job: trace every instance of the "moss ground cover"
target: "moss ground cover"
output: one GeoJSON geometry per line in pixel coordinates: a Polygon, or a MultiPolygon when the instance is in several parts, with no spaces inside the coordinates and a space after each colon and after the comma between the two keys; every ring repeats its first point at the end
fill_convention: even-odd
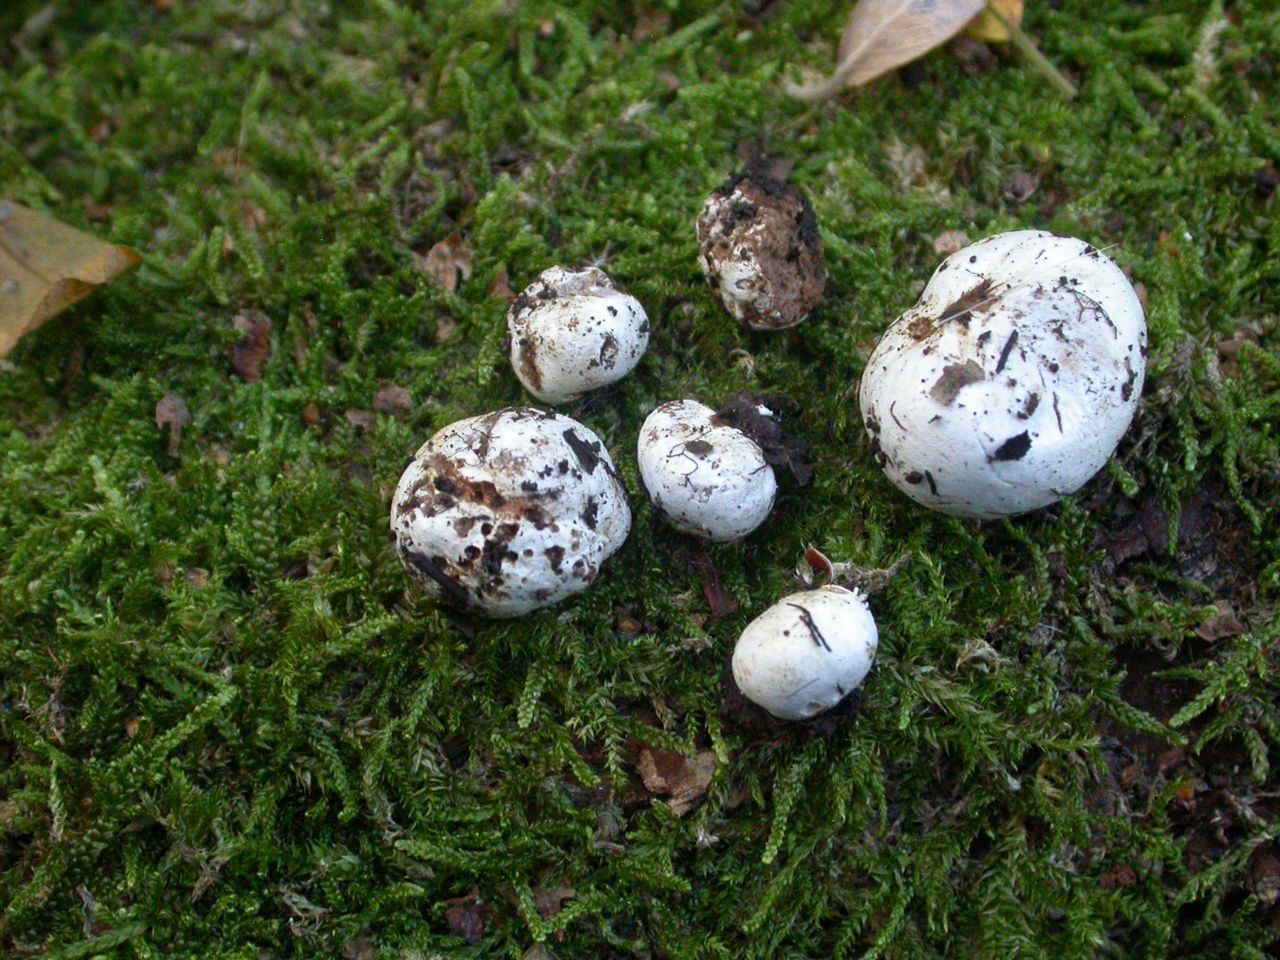
{"type": "Polygon", "coordinates": [[[1066,102],[1013,55],[941,51],[873,88],[813,107],[776,92],[783,65],[830,66],[847,3],[669,3],[659,17],[632,3],[108,1],[7,4],[0,13],[0,189],[7,196],[144,252],[147,264],[28,338],[0,373],[0,942],[13,957],[1094,957],[1261,957],[1280,931],[1280,710],[1277,706],[1280,233],[1280,12],[1271,0],[1031,3],[1026,27],[1082,90],[1066,102]],[[855,404],[857,375],[880,331],[914,299],[936,262],[933,237],[956,228],[974,237],[1029,225],[1084,237],[1105,248],[1146,290],[1152,357],[1140,416],[1106,472],[1070,501],[1028,517],[977,525],[926,513],[896,493],[871,460],[855,404]],[[634,498],[635,530],[595,589],[559,609],[497,625],[451,620],[410,588],[386,538],[386,504],[407,453],[447,421],[525,400],[503,357],[502,270],[516,289],[551,263],[600,262],[648,307],[651,349],[634,376],[568,410],[608,440],[634,498]],[[709,552],[737,613],[710,617],[696,549],[661,527],[640,498],[632,454],[639,423],[658,401],[691,395],[715,401],[743,388],[789,396],[816,463],[812,485],[785,483],[774,517],[746,543],[709,552]],[[904,561],[873,602],[881,627],[880,659],[858,702],[817,725],[771,726],[725,705],[724,663],[742,625],[793,585],[795,562],[808,544],[870,570],[904,561]],[[789,160],[820,221],[830,274],[826,300],[802,326],[776,336],[742,331],[714,300],[697,267],[693,219],[746,140],[789,160]],[[642,786],[640,745],[717,758],[706,798],[681,816],[642,786]],[[471,276],[450,293],[426,276],[422,257],[453,232],[475,251],[471,276]],[[172,457],[154,410],[166,392],[182,397],[192,416],[172,457]],[[261,379],[243,379],[243,328],[264,331],[261,379]],[[374,401],[389,384],[408,391],[410,408],[374,401]]]}

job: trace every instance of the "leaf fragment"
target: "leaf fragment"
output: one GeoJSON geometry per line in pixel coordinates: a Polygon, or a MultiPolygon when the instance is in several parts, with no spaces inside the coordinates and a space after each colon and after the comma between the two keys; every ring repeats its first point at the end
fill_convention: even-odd
{"type": "Polygon", "coordinates": [[[645,747],[640,752],[637,765],[645,786],[651,793],[669,796],[668,805],[678,817],[692,809],[705,794],[711,782],[717,763],[715,751],[707,750],[698,751],[693,757],[687,757],[679,753],[658,748],[645,747]]]}
{"type": "Polygon", "coordinates": [[[169,434],[167,451],[169,456],[175,458],[179,456],[182,432],[192,421],[191,414],[182,398],[171,392],[166,392],[156,404],[154,417],[157,427],[163,429],[167,427],[169,434]]]}
{"type": "Polygon", "coordinates": [[[470,244],[460,233],[454,232],[432,246],[425,256],[419,258],[419,263],[424,272],[448,292],[455,292],[461,281],[469,279],[472,275],[473,253],[470,244]]]}
{"type": "Polygon", "coordinates": [[[379,389],[373,401],[373,410],[401,419],[411,414],[415,406],[412,397],[406,389],[394,384],[387,384],[379,389]]]}
{"type": "Polygon", "coordinates": [[[958,34],[985,6],[985,0],[859,0],[851,15],[840,44],[837,67],[829,77],[807,84],[784,83],[786,92],[797,99],[815,101],[828,99],[845,87],[863,85],[921,56],[958,34]]]}
{"type": "Polygon", "coordinates": [[[1024,0],[987,0],[986,6],[969,24],[965,29],[965,34],[975,39],[988,42],[1007,42],[1012,38],[1009,25],[1020,26],[1024,11],[1024,0]]]}
{"type": "Polygon", "coordinates": [[[272,324],[269,317],[257,310],[248,310],[236,316],[234,326],[241,336],[231,349],[232,365],[238,376],[247,383],[255,383],[261,380],[265,366],[271,355],[270,333],[272,324]]]}
{"type": "Polygon", "coordinates": [[[0,356],[4,356],[26,335],[60,312],[141,262],[140,254],[130,248],[109,243],[8,200],[0,200],[0,356]]]}
{"type": "Polygon", "coordinates": [[[486,902],[480,897],[478,888],[474,888],[469,894],[444,901],[446,921],[452,934],[463,939],[468,945],[476,945],[483,937],[486,925],[492,911],[486,902]]]}

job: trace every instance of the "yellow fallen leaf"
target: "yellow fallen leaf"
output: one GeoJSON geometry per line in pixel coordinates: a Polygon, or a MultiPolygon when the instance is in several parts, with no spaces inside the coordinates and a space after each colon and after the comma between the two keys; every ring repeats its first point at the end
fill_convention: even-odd
{"type": "Polygon", "coordinates": [[[0,356],[6,355],[20,339],[55,315],[141,261],[139,254],[130,248],[111,244],[10,201],[0,199],[0,356]]]}
{"type": "Polygon", "coordinates": [[[1024,0],[987,0],[987,7],[969,23],[964,32],[972,38],[988,42],[1006,42],[1010,40],[1011,34],[1004,21],[1018,27],[1021,23],[1024,11],[1024,0]]]}

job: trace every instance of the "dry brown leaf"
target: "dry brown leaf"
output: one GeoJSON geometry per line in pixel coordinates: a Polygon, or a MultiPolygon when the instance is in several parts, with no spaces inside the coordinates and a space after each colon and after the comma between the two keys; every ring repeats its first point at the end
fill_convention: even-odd
{"type": "Polygon", "coordinates": [[[1201,639],[1208,642],[1215,642],[1222,639],[1239,635],[1245,632],[1247,627],[1240,619],[1232,605],[1224,601],[1217,601],[1214,605],[1208,608],[1214,612],[1195,629],[1195,634],[1201,639]]]}
{"type": "Polygon", "coordinates": [[[482,939],[487,922],[493,910],[480,896],[477,888],[473,888],[470,894],[444,901],[446,921],[452,934],[461,938],[470,945],[475,945],[482,939]]]}
{"type": "Polygon", "coordinates": [[[155,422],[159,428],[168,428],[169,434],[167,451],[170,457],[178,457],[183,429],[191,423],[191,415],[184,401],[173,392],[166,392],[155,406],[155,422]]]}
{"type": "Polygon", "coordinates": [[[444,343],[452,339],[459,328],[458,323],[448,316],[439,316],[436,321],[435,339],[437,343],[444,343]]]}
{"type": "Polygon", "coordinates": [[[382,386],[377,392],[373,402],[373,409],[378,412],[384,413],[399,419],[411,413],[415,407],[412,397],[406,389],[394,384],[382,386]]]}
{"type": "Polygon", "coordinates": [[[435,244],[420,261],[421,268],[434,280],[448,292],[454,292],[460,283],[459,274],[464,281],[472,276],[473,254],[469,242],[460,234],[455,232],[435,244]]]}
{"type": "Polygon", "coordinates": [[[669,796],[669,806],[678,817],[691,810],[704,795],[710,784],[717,764],[716,754],[710,750],[699,751],[692,758],[667,750],[645,747],[640,752],[637,765],[645,786],[651,793],[669,796]]]}
{"type": "Polygon", "coordinates": [[[978,40],[990,42],[1006,42],[1010,40],[1010,31],[1002,19],[1015,26],[1020,26],[1024,11],[1024,0],[987,0],[987,5],[969,24],[965,30],[966,35],[978,40]]]}
{"type": "Polygon", "coordinates": [[[919,57],[958,34],[985,6],[985,0],[859,0],[851,15],[840,44],[837,67],[830,76],[811,84],[796,84],[788,81],[784,84],[787,94],[802,100],[817,101],[829,98],[845,87],[862,85],[919,57]]]}
{"type": "Polygon", "coordinates": [[[0,356],[6,355],[20,339],[55,315],[141,261],[139,254],[130,248],[105,242],[11,201],[0,200],[0,356]]]}
{"type": "Polygon", "coordinates": [[[559,912],[564,901],[574,898],[577,890],[562,881],[549,891],[538,891],[534,893],[535,907],[540,917],[545,920],[549,920],[559,912]]]}
{"type": "Polygon", "coordinates": [[[970,240],[966,233],[956,230],[949,230],[937,235],[933,240],[934,252],[939,255],[948,256],[957,252],[970,244],[970,240]]]}
{"type": "Polygon", "coordinates": [[[497,297],[509,303],[514,302],[517,296],[510,286],[508,269],[503,262],[495,273],[486,294],[489,297],[497,297]]]}
{"type": "Polygon", "coordinates": [[[240,338],[231,348],[232,364],[237,375],[247,383],[256,383],[261,379],[265,365],[271,354],[270,332],[272,324],[269,317],[257,310],[248,310],[236,316],[234,326],[241,334],[240,338]]]}
{"type": "Polygon", "coordinates": [[[698,551],[690,558],[690,565],[702,575],[704,580],[703,593],[713,618],[720,619],[730,615],[737,611],[738,605],[732,595],[727,592],[722,583],[719,572],[708,554],[703,551],[698,551]]]}
{"type": "Polygon", "coordinates": [[[373,411],[364,409],[347,409],[344,415],[347,421],[358,430],[365,432],[372,432],[376,427],[376,416],[373,411]]]}

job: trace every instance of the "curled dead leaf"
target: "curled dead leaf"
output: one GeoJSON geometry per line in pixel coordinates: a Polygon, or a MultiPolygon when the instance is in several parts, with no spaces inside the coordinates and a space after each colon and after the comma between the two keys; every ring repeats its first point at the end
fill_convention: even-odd
{"type": "Polygon", "coordinates": [[[448,292],[455,292],[461,281],[469,279],[472,275],[473,253],[469,243],[460,233],[454,232],[434,245],[424,257],[419,258],[419,264],[425,273],[448,292]]]}
{"type": "Polygon", "coordinates": [[[704,580],[703,593],[713,618],[719,619],[730,615],[737,611],[738,605],[735,599],[724,588],[718,571],[707,552],[699,551],[690,558],[690,565],[700,573],[704,580]]]}
{"type": "Polygon", "coordinates": [[[693,808],[705,794],[711,782],[717,763],[716,754],[710,750],[701,750],[691,757],[658,748],[645,747],[640,752],[637,766],[645,786],[651,793],[668,796],[670,808],[677,816],[681,816],[693,808]]]}
{"type": "Polygon", "coordinates": [[[545,920],[549,920],[559,912],[564,902],[576,896],[575,888],[562,881],[550,890],[535,892],[534,897],[536,909],[540,917],[545,920]]]}
{"type": "Polygon", "coordinates": [[[0,356],[4,356],[29,332],[141,261],[140,255],[130,248],[108,243],[8,200],[0,200],[0,356]]]}
{"type": "Polygon", "coordinates": [[[487,922],[492,910],[479,895],[478,888],[473,888],[470,894],[445,901],[445,916],[451,933],[461,938],[469,945],[475,945],[482,939],[487,922]]]}
{"type": "Polygon", "coordinates": [[[1196,636],[1207,642],[1215,642],[1222,639],[1243,634],[1247,629],[1246,625],[1242,622],[1231,604],[1220,600],[1205,610],[1213,612],[1195,629],[1196,636]]]}
{"type": "Polygon", "coordinates": [[[156,405],[154,415],[157,428],[168,428],[169,434],[167,451],[170,457],[176,458],[179,454],[182,432],[192,421],[191,415],[184,401],[173,392],[166,392],[156,405]]]}
{"type": "Polygon", "coordinates": [[[236,316],[234,326],[241,334],[240,338],[232,347],[232,365],[238,376],[247,383],[256,383],[261,379],[265,365],[271,354],[271,345],[270,341],[271,321],[269,317],[257,310],[248,310],[236,316]]]}
{"type": "Polygon", "coordinates": [[[514,302],[517,296],[510,286],[507,266],[504,262],[498,268],[486,292],[487,297],[497,297],[509,303],[514,302]]]}
{"type": "Polygon", "coordinates": [[[387,384],[378,390],[373,402],[373,407],[375,411],[387,414],[398,419],[405,417],[413,411],[414,407],[413,399],[406,389],[394,384],[387,384]]]}
{"type": "MultiPolygon", "coordinates": [[[[807,545],[803,559],[804,563],[819,577],[811,582],[813,586],[821,586],[832,582],[835,574],[834,566],[829,558],[814,546],[807,545]]],[[[807,575],[804,579],[809,582],[807,575]]]]}

